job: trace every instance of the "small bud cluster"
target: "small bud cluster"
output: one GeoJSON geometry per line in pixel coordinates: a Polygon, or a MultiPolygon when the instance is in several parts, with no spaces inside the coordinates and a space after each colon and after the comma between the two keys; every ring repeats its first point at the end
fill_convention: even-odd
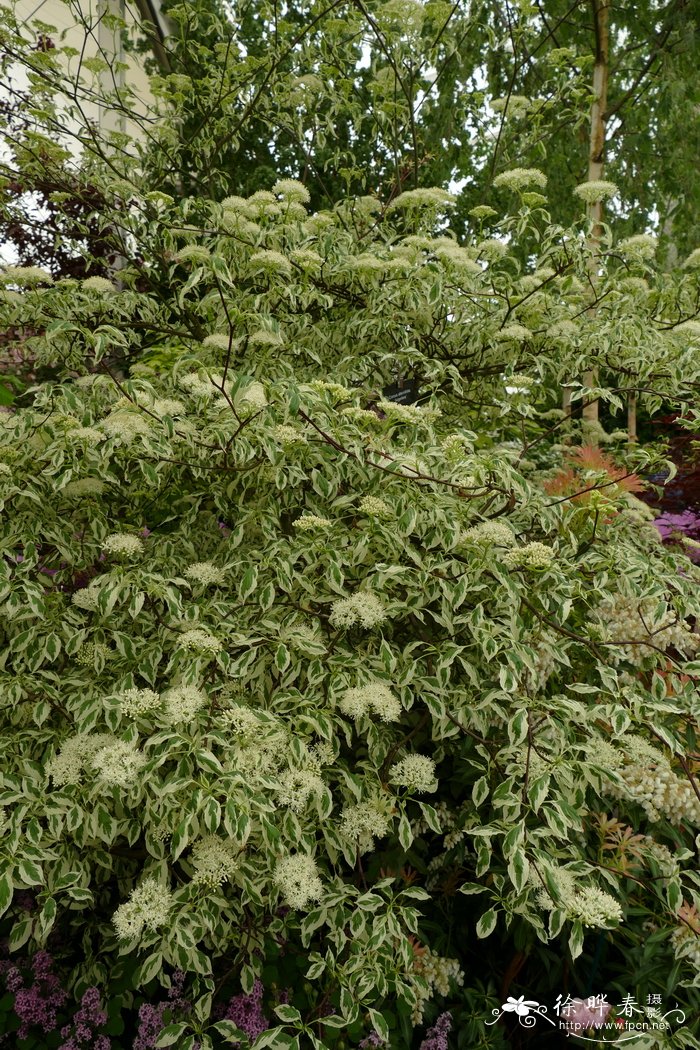
{"type": "Polygon", "coordinates": [[[502,561],[505,566],[511,568],[520,567],[535,570],[550,568],[555,560],[555,552],[552,548],[538,541],[534,541],[522,547],[514,548],[503,555],[502,561]]]}
{"type": "Polygon", "coordinates": [[[126,789],[134,787],[137,781],[137,775],[146,763],[148,759],[133,742],[118,740],[98,750],[94,756],[91,764],[97,774],[98,780],[102,781],[109,786],[120,787],[126,789]]]}
{"type": "Polygon", "coordinates": [[[312,514],[303,514],[293,522],[293,527],[302,532],[318,530],[325,530],[332,527],[333,523],[330,519],[312,514]]]}
{"type": "Polygon", "coordinates": [[[375,846],[375,839],[382,839],[388,834],[391,826],[389,803],[378,798],[371,798],[366,801],[353,805],[345,807],[342,813],[339,830],[342,835],[351,840],[356,841],[361,854],[372,851],[375,846]]]}
{"type": "Polygon", "coordinates": [[[624,753],[618,752],[617,771],[618,779],[610,782],[607,789],[612,795],[639,803],[651,821],[658,821],[664,818],[677,826],[685,822],[700,828],[700,803],[690,783],[676,774],[666,756],[640,737],[626,736],[624,753]]]}
{"type": "Polygon", "coordinates": [[[359,505],[359,509],[362,513],[379,518],[388,518],[393,516],[392,507],[380,498],[372,496],[366,496],[361,499],[359,505]]]}
{"type": "Polygon", "coordinates": [[[208,654],[212,655],[220,651],[222,647],[221,642],[214,636],[206,630],[199,628],[192,628],[182,633],[180,637],[179,643],[181,647],[187,650],[203,654],[208,654]]]}
{"type": "Polygon", "coordinates": [[[496,521],[485,521],[466,530],[460,537],[460,543],[478,543],[490,546],[500,546],[511,548],[515,545],[515,538],[509,526],[504,523],[496,521]]]}

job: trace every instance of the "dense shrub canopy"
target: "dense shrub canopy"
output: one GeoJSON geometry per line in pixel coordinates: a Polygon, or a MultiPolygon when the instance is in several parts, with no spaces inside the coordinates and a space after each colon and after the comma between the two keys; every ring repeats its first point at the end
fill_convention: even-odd
{"type": "Polygon", "coordinates": [[[445,231],[443,192],[407,193],[384,212],[365,199],[310,216],[303,186],[288,180],[247,200],[185,201],[114,193],[110,218],[132,249],[118,285],[101,278],[52,283],[40,270],[7,269],[2,312],[66,378],[36,390],[28,406],[0,417],[2,518],[3,868],[0,901],[12,921],[11,948],[44,943],[56,929],[80,945],[78,988],[127,975],[136,989],[182,968],[193,981],[195,1013],[172,1034],[178,1046],[209,1045],[234,1029],[210,1016],[211,996],[225,971],[251,993],[257,975],[294,990],[256,1046],[354,1045],[373,1029],[403,1049],[437,997],[448,995],[473,1045],[500,1045],[499,1029],[482,1026],[511,955],[520,952],[541,988],[555,987],[566,957],[582,986],[593,952],[608,944],[631,988],[643,963],[653,987],[675,974],[674,995],[692,1001],[698,981],[697,768],[697,568],[661,545],[629,492],[630,470],[612,471],[605,456],[582,456],[562,474],[557,384],[594,358],[611,388],[632,386],[653,405],[693,389],[699,375],[694,273],[650,287],[652,243],[611,245],[602,258],[595,315],[585,286],[590,251],[579,231],[548,227],[542,199],[517,172],[515,217],[459,247],[445,231]],[[538,231],[542,255],[524,272],[508,249],[524,228],[538,231]],[[417,403],[391,402],[384,391],[396,376],[422,386],[417,403]],[[27,915],[12,890],[34,889],[39,908],[27,915]],[[485,955],[480,940],[498,935],[498,947],[485,955]]]}

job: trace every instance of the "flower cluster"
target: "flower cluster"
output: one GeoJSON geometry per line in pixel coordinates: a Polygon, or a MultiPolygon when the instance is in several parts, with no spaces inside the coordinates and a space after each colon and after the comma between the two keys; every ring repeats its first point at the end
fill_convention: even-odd
{"type": "Polygon", "coordinates": [[[461,987],[464,981],[464,974],[456,959],[442,957],[432,952],[431,948],[422,946],[414,950],[414,973],[426,982],[427,988],[415,984],[416,1000],[412,1013],[412,1020],[415,1025],[419,1025],[422,1021],[425,1006],[435,994],[445,996],[449,994],[452,982],[461,987]]]}
{"type": "Polygon", "coordinates": [[[622,594],[618,594],[599,605],[596,612],[605,640],[616,643],[611,654],[613,659],[625,659],[636,664],[641,664],[654,648],[664,650],[675,648],[684,653],[695,651],[700,638],[692,633],[687,623],[679,618],[673,609],[668,609],[659,619],[657,615],[658,600],[653,598],[628,597],[622,594]]]}
{"type": "Polygon", "coordinates": [[[376,403],[377,410],[385,414],[388,418],[397,422],[405,422],[415,424],[430,424],[441,415],[441,410],[434,406],[405,405],[397,402],[381,400],[376,403]]]}
{"type": "Polygon", "coordinates": [[[403,786],[416,793],[434,792],[437,788],[437,783],[435,763],[431,758],[417,754],[413,754],[405,757],[391,767],[389,773],[389,780],[396,785],[403,786]]]}
{"type": "Polygon", "coordinates": [[[360,500],[359,509],[362,513],[379,518],[388,518],[393,516],[392,508],[383,499],[372,496],[365,496],[360,500]]]}
{"type": "Polygon", "coordinates": [[[313,768],[305,768],[297,769],[289,768],[280,775],[277,791],[277,796],[280,803],[287,806],[295,812],[300,813],[305,809],[312,796],[318,796],[323,792],[325,785],[323,780],[313,768]]]}
{"type": "Polygon", "coordinates": [[[275,427],[273,431],[273,435],[278,442],[285,448],[309,444],[306,437],[297,427],[281,424],[275,427]]]}
{"type": "Polygon", "coordinates": [[[359,591],[351,596],[334,602],[329,618],[331,626],[338,628],[348,628],[360,626],[368,630],[386,621],[387,615],[384,605],[380,598],[368,591],[359,591]]]}
{"type": "Polygon", "coordinates": [[[546,187],[547,179],[543,172],[538,169],[532,169],[516,168],[504,172],[496,176],[493,181],[494,188],[504,188],[515,191],[520,191],[532,186],[542,188],[546,187]]]}
{"type": "Polygon", "coordinates": [[[516,547],[506,552],[502,558],[503,564],[509,568],[521,567],[534,570],[550,568],[555,560],[555,553],[552,548],[538,541],[533,541],[521,547],[516,547]]]}
{"type": "Polygon", "coordinates": [[[420,1044],[419,1050],[448,1050],[448,1037],[452,1027],[452,1017],[449,1011],[440,1015],[433,1026],[429,1029],[425,1037],[420,1044]]]}
{"type": "Polygon", "coordinates": [[[104,277],[96,275],[85,279],[81,283],[81,288],[83,291],[94,292],[101,294],[110,294],[115,293],[117,289],[111,280],[104,277]]]}
{"type": "Polygon", "coordinates": [[[399,701],[385,684],[379,681],[373,682],[346,690],[339,702],[339,707],[342,713],[356,720],[363,718],[372,713],[385,722],[397,721],[400,717],[402,708],[399,701]]]}
{"type": "Polygon", "coordinates": [[[126,789],[134,787],[137,775],[147,762],[147,757],[138,748],[136,742],[118,740],[99,749],[92,759],[91,765],[96,772],[98,779],[110,786],[119,787],[126,789]]]}
{"type": "Polygon", "coordinates": [[[163,695],[163,700],[165,707],[165,715],[168,721],[173,724],[178,724],[191,722],[199,711],[208,704],[208,698],[205,692],[193,685],[178,685],[167,690],[163,695]]]}
{"type": "Polygon", "coordinates": [[[27,988],[21,972],[16,966],[10,967],[6,974],[5,980],[7,991],[14,994],[14,1010],[20,1022],[20,1026],[17,1035],[20,1040],[28,1038],[30,1026],[40,1027],[46,1034],[56,1029],[58,1011],[65,1003],[67,995],[53,969],[53,961],[47,951],[39,951],[33,957],[31,963],[32,984],[27,988]]]}
{"type": "Polygon", "coordinates": [[[192,628],[182,633],[179,640],[180,646],[187,650],[203,654],[208,654],[212,655],[220,651],[222,647],[220,641],[208,631],[200,628],[192,628]]]}
{"type": "Polygon", "coordinates": [[[156,1005],[144,1002],[139,1008],[139,1025],[136,1037],[133,1044],[133,1050],[155,1050],[159,1035],[166,1023],[166,1013],[171,1016],[178,1014],[186,1014],[191,1010],[191,1004],[183,996],[185,974],[181,971],[174,972],[166,1000],[156,1005]]]}
{"type": "Polygon", "coordinates": [[[293,522],[293,527],[301,532],[317,530],[317,529],[324,530],[332,527],[332,521],[325,517],[304,513],[293,522]]]}
{"type": "Polygon", "coordinates": [[[626,736],[624,753],[614,748],[615,755],[608,757],[607,764],[617,775],[608,785],[608,791],[615,796],[639,803],[651,821],[658,821],[664,818],[676,826],[688,821],[691,826],[700,827],[700,803],[690,782],[677,776],[666,756],[642,738],[635,736],[626,736]]]}
{"type": "Polygon", "coordinates": [[[240,850],[233,840],[225,840],[215,835],[208,835],[199,839],[193,847],[190,860],[194,868],[193,882],[210,888],[214,888],[229,880],[236,872],[239,865],[238,854],[240,850]]]}
{"type": "Polygon", "coordinates": [[[100,422],[100,426],[107,436],[124,445],[129,445],[139,437],[151,435],[151,427],[148,420],[137,411],[119,410],[111,413],[100,422]]]}
{"type": "MultiPolygon", "coordinates": [[[[594,886],[579,886],[571,872],[565,868],[549,866],[549,883],[555,891],[553,895],[548,888],[540,885],[537,895],[537,900],[541,908],[549,911],[559,907],[565,912],[568,919],[581,921],[587,927],[609,928],[619,925],[623,917],[622,909],[618,901],[609,894],[594,886]]],[[[531,879],[534,883],[540,876],[531,875],[531,879]]]]}
{"type": "Polygon", "coordinates": [[[224,1019],[232,1021],[240,1031],[246,1035],[252,1045],[255,1039],[270,1027],[269,1021],[263,1012],[262,1002],[263,994],[263,986],[261,981],[256,978],[250,994],[240,993],[232,998],[226,1008],[224,1015],[224,1019]]]}
{"type": "Polygon", "coordinates": [[[339,829],[342,835],[351,840],[357,842],[360,853],[364,854],[374,849],[375,845],[375,839],[382,839],[388,834],[391,826],[390,813],[390,805],[387,801],[383,802],[377,798],[371,798],[366,801],[345,807],[342,813],[339,829]]]}
{"type": "Polygon", "coordinates": [[[593,204],[605,199],[616,196],[619,192],[617,185],[609,181],[601,180],[593,180],[583,183],[577,186],[574,191],[575,195],[588,204],[593,204]]]}
{"type": "Polygon", "coordinates": [[[94,496],[95,497],[99,496],[104,492],[105,486],[104,482],[96,478],[87,477],[71,481],[61,490],[61,494],[66,498],[73,499],[77,499],[94,496]]]}
{"type": "Polygon", "coordinates": [[[184,571],[184,575],[187,579],[205,586],[209,586],[221,582],[221,570],[210,562],[197,562],[188,566],[184,571]]]}
{"type": "Polygon", "coordinates": [[[510,548],[514,546],[516,541],[511,528],[504,523],[496,521],[485,521],[466,530],[460,537],[460,543],[480,543],[491,546],[500,546],[510,548]]]}
{"type": "Polygon", "coordinates": [[[119,555],[126,557],[135,557],[142,553],[144,549],[143,541],[139,537],[126,533],[116,533],[108,536],[102,543],[102,549],[106,554],[119,555]]]}
{"type": "Polygon", "coordinates": [[[47,765],[47,772],[56,786],[79,783],[85,768],[96,754],[114,741],[113,737],[109,734],[78,733],[62,742],[59,754],[53,757],[47,765]]]}
{"type": "Polygon", "coordinates": [[[108,1016],[101,1004],[99,990],[95,987],[90,987],[83,993],[80,1005],[72,1020],[72,1024],[61,1028],[61,1036],[65,1041],[59,1046],[57,1050],[85,1050],[89,1047],[93,1050],[111,1050],[111,1039],[105,1035],[98,1035],[97,1030],[107,1023],[108,1016]]]}
{"type": "Polygon", "coordinates": [[[310,901],[319,901],[323,893],[323,886],[319,877],[316,863],[313,857],[301,852],[281,858],[277,863],[274,874],[274,882],[280,890],[284,900],[288,907],[300,910],[305,909],[310,901]]]}
{"type": "Polygon", "coordinates": [[[134,940],[140,937],[144,929],[153,931],[167,922],[174,905],[174,901],[170,889],[150,876],[131,892],[128,901],[117,908],[112,920],[119,940],[134,940]]]}
{"type": "Polygon", "coordinates": [[[119,705],[123,713],[128,716],[134,718],[147,714],[160,707],[161,701],[159,694],[148,688],[132,688],[122,693],[119,698],[119,705]]]}

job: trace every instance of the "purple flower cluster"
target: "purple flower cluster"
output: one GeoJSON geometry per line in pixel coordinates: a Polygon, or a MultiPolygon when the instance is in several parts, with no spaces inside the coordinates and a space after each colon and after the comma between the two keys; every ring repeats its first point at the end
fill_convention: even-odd
{"type": "MultiPolygon", "coordinates": [[[[682,541],[684,536],[694,540],[700,540],[700,513],[690,509],[687,509],[679,513],[664,512],[653,522],[663,541],[682,541]]],[[[693,562],[700,562],[700,549],[688,544],[683,544],[683,550],[693,562]]]]}
{"type": "Polygon", "coordinates": [[[263,1014],[262,1008],[263,986],[260,980],[256,979],[250,994],[241,993],[231,998],[224,1014],[224,1019],[232,1021],[252,1041],[270,1027],[268,1018],[263,1014]]]}
{"type": "Polygon", "coordinates": [[[62,989],[58,977],[52,972],[52,959],[47,951],[39,951],[33,957],[31,963],[32,984],[28,987],[20,970],[14,965],[7,970],[5,981],[7,990],[15,995],[14,1010],[20,1021],[18,1036],[21,1040],[28,1037],[31,1026],[38,1026],[46,1033],[53,1031],[57,1025],[57,1012],[64,1004],[67,998],[66,992],[62,989]]]}
{"type": "Polygon", "coordinates": [[[419,1050],[448,1050],[448,1036],[452,1027],[452,1018],[450,1012],[445,1012],[439,1016],[434,1025],[428,1031],[420,1046],[419,1050]]]}
{"type": "Polygon", "coordinates": [[[171,1018],[177,1013],[187,1013],[190,1009],[191,1003],[183,997],[185,974],[181,971],[174,971],[171,986],[166,1000],[156,1005],[145,1003],[139,1008],[139,1028],[133,1044],[133,1050],[154,1050],[158,1036],[167,1023],[165,1016],[167,1010],[171,1018]]]}
{"type": "Polygon", "coordinates": [[[360,1050],[372,1050],[372,1048],[383,1047],[385,1046],[385,1042],[382,1038],[376,1031],[372,1031],[368,1036],[359,1043],[360,1050]]]}
{"type": "Polygon", "coordinates": [[[80,1006],[74,1015],[72,1023],[61,1029],[61,1036],[65,1041],[57,1050],[85,1050],[89,1047],[93,1050],[111,1050],[111,1039],[105,1035],[97,1035],[97,1030],[107,1022],[107,1013],[102,1009],[99,992],[96,987],[90,987],[83,994],[80,1006]]]}

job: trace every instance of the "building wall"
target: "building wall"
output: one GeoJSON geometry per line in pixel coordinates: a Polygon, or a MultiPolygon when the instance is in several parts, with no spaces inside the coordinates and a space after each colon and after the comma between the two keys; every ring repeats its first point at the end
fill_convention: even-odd
{"type": "Polygon", "coordinates": [[[38,40],[44,34],[58,47],[68,46],[77,53],[66,58],[66,68],[72,79],[82,81],[80,108],[86,117],[100,126],[103,131],[134,131],[133,121],[117,107],[97,105],[92,96],[98,94],[100,85],[108,91],[117,91],[129,111],[142,115],[148,112],[153,101],[144,67],[145,55],[134,55],[122,46],[122,33],[108,24],[103,17],[106,13],[116,15],[126,23],[128,35],[134,40],[144,35],[139,31],[140,13],[134,0],[70,0],[66,3],[59,0],[16,0],[15,10],[27,30],[36,21],[52,28],[31,27],[38,40]],[[100,73],[90,69],[90,62],[101,57],[110,67],[100,73]],[[127,84],[135,94],[127,98],[122,95],[127,84]],[[127,68],[114,68],[114,60],[127,68]]]}

